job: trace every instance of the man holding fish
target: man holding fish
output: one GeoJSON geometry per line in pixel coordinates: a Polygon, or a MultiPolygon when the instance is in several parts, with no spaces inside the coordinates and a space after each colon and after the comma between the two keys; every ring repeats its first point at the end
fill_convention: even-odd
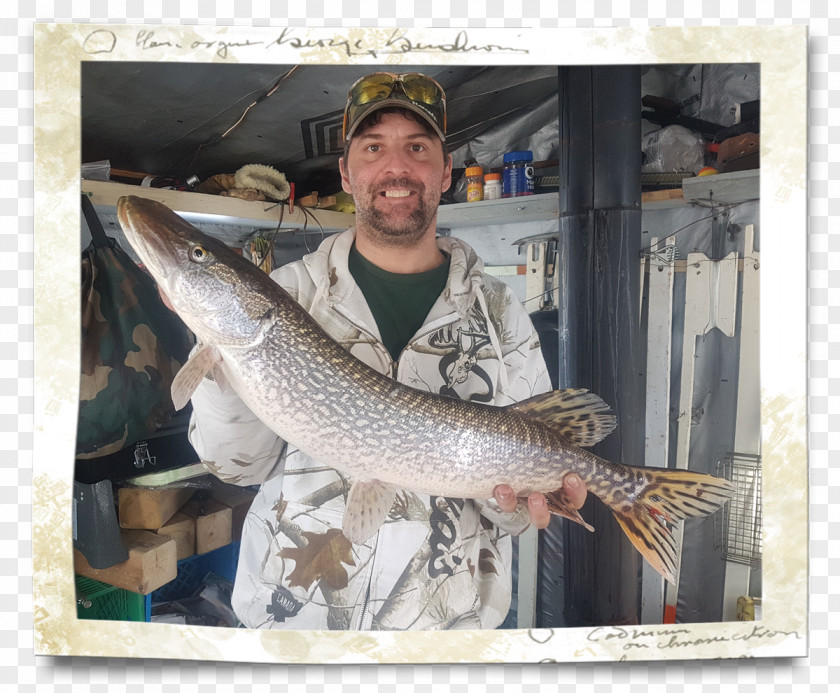
{"type": "Polygon", "coordinates": [[[206,467],[228,483],[261,486],[246,520],[232,602],[238,617],[248,627],[319,629],[417,629],[494,628],[503,622],[511,601],[511,537],[531,524],[544,527],[549,511],[593,529],[577,511],[589,492],[606,504],[632,544],[665,579],[676,583],[678,558],[673,528],[678,520],[709,515],[731,499],[736,487],[726,479],[685,470],[639,467],[608,461],[586,450],[614,430],[616,419],[597,395],[578,389],[548,392],[548,378],[532,323],[504,284],[484,274],[474,251],[457,239],[433,237],[440,193],[450,184],[451,160],[444,152],[445,102],[440,86],[425,75],[378,73],[360,79],[350,90],[344,123],[347,145],[340,164],[343,187],[357,200],[357,228],[326,239],[317,251],[268,275],[218,240],[202,233],[160,202],[134,195],[119,198],[116,212],[125,235],[177,313],[199,342],[172,382],[172,400],[178,410],[191,399],[195,409],[188,436],[206,467]]]}
{"type": "MultiPolygon", "coordinates": [[[[502,407],[551,390],[537,335],[526,312],[506,286],[483,272],[483,265],[470,247],[455,238],[436,238],[436,215],[441,195],[451,184],[452,160],[445,146],[446,105],[443,87],[426,75],[377,73],[359,79],[350,89],[344,116],[345,151],[339,162],[343,189],[353,195],[356,207],[356,228],[327,238],[314,253],[271,274],[341,346],[371,367],[411,387],[502,407]]],[[[518,500],[508,483],[496,486],[491,501],[447,498],[399,490],[380,529],[362,544],[352,544],[341,532],[350,480],[330,466],[330,459],[311,459],[269,430],[233,392],[205,377],[194,392],[190,439],[207,468],[227,483],[261,486],[244,528],[232,605],[247,627],[310,629],[399,629],[496,628],[505,620],[511,600],[511,538],[529,526],[546,527],[550,516],[545,495],[536,492],[518,500]]],[[[568,504],[581,508],[588,492],[579,476],[571,472],[562,480],[568,504]]],[[[357,422],[365,428],[364,406],[357,422]]]]}

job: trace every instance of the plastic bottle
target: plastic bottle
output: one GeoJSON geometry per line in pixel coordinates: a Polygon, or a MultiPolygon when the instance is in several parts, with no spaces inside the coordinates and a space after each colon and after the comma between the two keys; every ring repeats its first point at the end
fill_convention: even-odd
{"type": "Polygon", "coordinates": [[[467,183],[467,202],[483,201],[483,170],[481,166],[474,166],[466,168],[465,175],[467,183]]]}
{"type": "Polygon", "coordinates": [[[502,197],[502,175],[499,173],[489,173],[484,176],[484,199],[487,200],[497,199],[502,197]]]}
{"type": "Polygon", "coordinates": [[[503,184],[502,197],[512,197],[524,195],[530,195],[534,193],[533,164],[533,153],[529,150],[524,151],[515,151],[506,153],[503,158],[503,184]]]}

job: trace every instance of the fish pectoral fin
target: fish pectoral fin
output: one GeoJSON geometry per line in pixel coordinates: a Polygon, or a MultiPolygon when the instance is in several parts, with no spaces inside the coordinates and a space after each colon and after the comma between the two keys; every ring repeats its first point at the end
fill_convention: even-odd
{"type": "Polygon", "coordinates": [[[562,488],[545,494],[548,508],[551,513],[564,517],[580,524],[591,532],[595,531],[593,527],[585,521],[576,508],[569,503],[566,491],[562,488]]]}
{"type": "Polygon", "coordinates": [[[616,425],[616,420],[609,407],[600,397],[584,389],[563,389],[542,394],[508,406],[510,410],[521,412],[553,428],[575,445],[588,448],[600,441],[612,432],[616,425]]]}
{"type": "Polygon", "coordinates": [[[176,410],[182,409],[187,403],[206,374],[213,370],[214,374],[222,371],[218,366],[221,362],[221,357],[217,349],[207,346],[200,346],[190,357],[174,378],[171,387],[172,400],[176,410]]]}
{"type": "Polygon", "coordinates": [[[228,391],[229,387],[228,381],[221,366],[221,359],[211,368],[211,374],[213,378],[220,390],[220,391],[224,393],[228,391]]]}
{"type": "Polygon", "coordinates": [[[375,480],[367,482],[357,481],[353,482],[349,491],[343,520],[342,529],[346,538],[355,544],[361,544],[374,535],[384,522],[394,502],[396,494],[396,488],[375,480]]]}

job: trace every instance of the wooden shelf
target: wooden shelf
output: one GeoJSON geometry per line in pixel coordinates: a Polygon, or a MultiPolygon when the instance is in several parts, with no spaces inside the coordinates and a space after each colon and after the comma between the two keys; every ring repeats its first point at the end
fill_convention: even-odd
{"type": "MultiPolygon", "coordinates": [[[[116,201],[123,195],[137,195],[163,202],[191,223],[224,226],[248,227],[257,230],[276,229],[280,220],[281,204],[157,188],[150,188],[114,182],[82,180],[82,192],[88,194],[97,212],[106,215],[115,215],[116,201]]],[[[439,206],[437,228],[441,230],[560,219],[559,193],[546,193],[535,195],[439,206]]],[[[691,205],[736,203],[759,198],[759,169],[684,179],[682,189],[645,193],[642,198],[642,210],[665,209],[691,205]]],[[[340,231],[354,226],[355,218],[352,214],[319,209],[310,210],[325,232],[340,231]]],[[[318,230],[318,223],[314,222],[297,206],[292,214],[285,210],[281,230],[298,231],[306,225],[309,230],[318,230]]]]}
{"type": "MultiPolygon", "coordinates": [[[[135,195],[161,202],[172,209],[189,222],[199,224],[246,226],[258,229],[276,229],[280,220],[280,204],[264,201],[248,201],[230,197],[139,186],[127,184],[83,179],[81,183],[82,192],[89,195],[97,213],[109,215],[115,214],[117,200],[122,196],[135,195]]],[[[354,225],[354,215],[327,210],[310,210],[325,231],[341,231],[354,225]]],[[[302,229],[305,223],[308,228],[319,227],[297,206],[292,214],[286,208],[282,221],[282,230],[292,231],[302,229]]]]}
{"type": "Polygon", "coordinates": [[[753,169],[685,179],[683,183],[683,196],[686,203],[701,204],[725,204],[738,203],[753,200],[758,200],[760,196],[760,169],[753,169]]]}
{"type": "MultiPolygon", "coordinates": [[[[89,180],[82,180],[82,192],[89,195],[97,213],[109,217],[115,215],[117,201],[121,196],[136,195],[162,202],[188,221],[198,225],[245,227],[256,229],[277,229],[281,206],[270,202],[253,202],[234,198],[158,188],[150,188],[120,183],[89,180]]],[[[558,193],[536,195],[439,206],[437,229],[451,229],[557,219],[559,215],[558,193]]],[[[310,210],[326,232],[340,231],[353,226],[355,222],[355,215],[327,210],[310,210]]],[[[284,231],[298,231],[306,224],[309,230],[319,230],[317,223],[307,219],[304,213],[297,206],[291,215],[286,208],[282,225],[284,231]]]]}
{"type": "Polygon", "coordinates": [[[642,193],[642,210],[670,209],[689,205],[715,205],[739,203],[751,200],[758,200],[760,196],[760,169],[753,169],[684,179],[680,188],[642,193]]]}
{"type": "Polygon", "coordinates": [[[450,229],[524,222],[559,219],[559,197],[557,193],[542,194],[475,202],[442,205],[438,208],[437,229],[450,229]]]}

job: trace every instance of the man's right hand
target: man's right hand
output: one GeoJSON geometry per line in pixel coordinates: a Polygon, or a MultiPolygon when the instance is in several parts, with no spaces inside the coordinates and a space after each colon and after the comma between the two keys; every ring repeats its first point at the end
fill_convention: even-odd
{"type": "MultiPolygon", "coordinates": [[[[539,529],[547,527],[551,517],[544,494],[534,492],[527,498],[527,505],[532,524],[539,529]]],[[[563,479],[563,489],[570,504],[576,509],[581,508],[586,500],[587,494],[586,486],[582,479],[575,473],[569,473],[563,479]]],[[[494,488],[494,495],[500,508],[506,512],[514,512],[518,504],[518,500],[512,488],[505,483],[494,488]]]]}

